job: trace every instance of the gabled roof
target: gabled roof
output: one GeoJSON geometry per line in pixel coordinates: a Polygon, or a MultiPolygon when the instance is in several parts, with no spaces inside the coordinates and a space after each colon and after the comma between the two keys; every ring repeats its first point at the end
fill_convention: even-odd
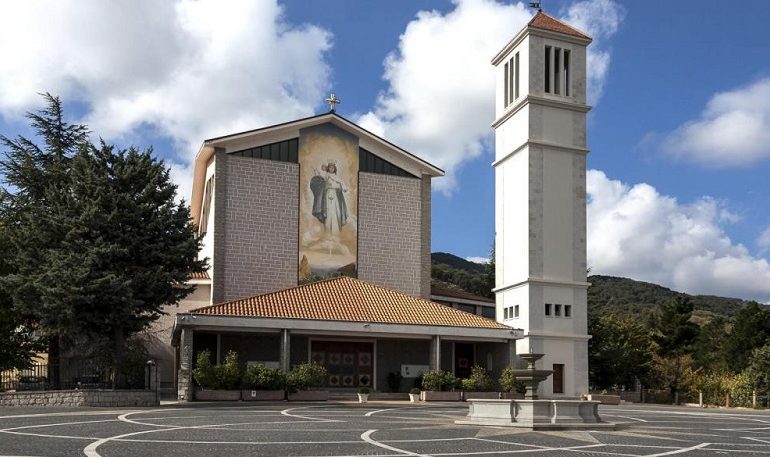
{"type": "Polygon", "coordinates": [[[555,32],[578,37],[585,39],[590,39],[590,37],[582,32],[573,27],[568,25],[561,21],[541,11],[539,11],[527,25],[531,27],[555,32]]]}
{"type": "Polygon", "coordinates": [[[286,319],[293,319],[379,323],[409,325],[421,325],[492,329],[510,329],[496,321],[430,301],[356,279],[343,276],[279,291],[209,306],[190,311],[190,314],[286,319]]]}
{"type": "MultiPolygon", "coordinates": [[[[444,175],[444,170],[426,161],[373,133],[334,112],[329,112],[287,122],[227,135],[208,139],[204,141],[196,156],[194,164],[193,185],[191,201],[191,216],[194,221],[199,220],[204,183],[207,165],[213,156],[215,147],[225,147],[241,141],[248,141],[253,138],[278,135],[282,132],[295,131],[302,128],[328,123],[332,124],[355,135],[382,150],[393,154],[404,163],[393,163],[402,168],[414,169],[413,174],[418,176],[425,175],[439,177],[444,175]]],[[[374,154],[379,155],[376,150],[371,150],[374,154]]],[[[382,158],[391,161],[387,157],[382,158]]]]}
{"type": "Polygon", "coordinates": [[[205,271],[201,272],[193,272],[188,275],[188,279],[193,280],[209,280],[210,278],[208,271],[205,271]]]}

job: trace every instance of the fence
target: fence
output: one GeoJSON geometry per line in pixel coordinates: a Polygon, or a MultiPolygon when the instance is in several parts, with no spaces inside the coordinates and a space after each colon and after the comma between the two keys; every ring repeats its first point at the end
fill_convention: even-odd
{"type": "MultiPolygon", "coordinates": [[[[61,364],[35,363],[31,367],[21,370],[8,370],[0,372],[0,391],[70,390],[75,389],[83,390],[92,389],[109,389],[113,387],[114,370],[112,366],[94,364],[86,361],[78,361],[73,363],[61,364]]],[[[154,378],[157,374],[154,362],[148,362],[146,366],[135,366],[124,369],[122,373],[125,378],[124,389],[144,389],[149,386],[154,391],[157,387],[154,378]]]]}

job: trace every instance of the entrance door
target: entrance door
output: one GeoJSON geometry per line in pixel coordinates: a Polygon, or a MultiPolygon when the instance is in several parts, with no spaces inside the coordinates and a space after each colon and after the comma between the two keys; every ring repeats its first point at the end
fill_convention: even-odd
{"type": "Polygon", "coordinates": [[[455,376],[459,378],[465,378],[469,377],[471,373],[471,369],[474,364],[474,343],[454,343],[454,358],[455,376]]]}
{"type": "Polygon", "coordinates": [[[553,364],[553,394],[564,394],[564,364],[553,364]]]}
{"type": "Polygon", "coordinates": [[[352,388],[373,386],[373,369],[374,365],[373,354],[373,342],[327,341],[320,340],[311,342],[311,361],[322,365],[328,370],[327,387],[333,387],[352,388]]]}

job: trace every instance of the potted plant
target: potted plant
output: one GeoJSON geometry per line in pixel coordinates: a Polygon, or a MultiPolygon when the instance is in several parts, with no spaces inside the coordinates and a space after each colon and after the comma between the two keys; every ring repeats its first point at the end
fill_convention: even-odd
{"type": "Polygon", "coordinates": [[[324,385],[327,375],[327,370],[321,365],[314,363],[303,363],[292,369],[286,376],[286,386],[288,393],[288,399],[291,401],[323,401],[328,400],[328,390],[319,389],[324,385]]]}
{"type": "Polygon", "coordinates": [[[243,377],[243,382],[242,399],[248,401],[280,401],[284,399],[285,375],[280,369],[267,368],[264,364],[256,364],[247,368],[243,377]]]}
{"type": "Polygon", "coordinates": [[[509,366],[502,370],[498,383],[501,389],[501,398],[506,399],[523,399],[526,388],[525,384],[516,378],[513,372],[513,368],[509,366]]]}
{"type": "Polygon", "coordinates": [[[363,387],[359,389],[358,394],[359,403],[367,403],[370,392],[369,388],[363,387]]]}
{"type": "Polygon", "coordinates": [[[410,390],[409,394],[410,402],[415,403],[419,401],[420,397],[420,389],[415,387],[410,390]]]}
{"type": "Polygon", "coordinates": [[[461,385],[463,392],[463,396],[465,400],[472,399],[499,399],[499,394],[497,391],[497,383],[491,377],[487,370],[478,365],[474,365],[471,370],[471,374],[468,378],[461,380],[461,385]]]}
{"type": "Polygon", "coordinates": [[[423,375],[422,382],[422,401],[461,401],[461,392],[453,390],[457,383],[457,378],[450,372],[438,370],[430,370],[423,375]]]}
{"type": "Polygon", "coordinates": [[[225,356],[224,363],[217,365],[211,364],[211,354],[207,349],[199,353],[196,361],[196,365],[193,371],[193,377],[200,387],[195,393],[195,398],[199,400],[212,401],[217,400],[224,401],[222,400],[236,401],[241,399],[241,391],[236,389],[240,375],[237,353],[230,351],[225,356]]]}

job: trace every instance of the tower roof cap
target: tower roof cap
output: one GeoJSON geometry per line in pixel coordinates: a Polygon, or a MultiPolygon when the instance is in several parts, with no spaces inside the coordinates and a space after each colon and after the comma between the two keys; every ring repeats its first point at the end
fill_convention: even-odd
{"type": "Polygon", "coordinates": [[[537,13],[528,24],[529,27],[560,33],[586,39],[591,39],[588,35],[565,23],[541,11],[537,13]]]}

